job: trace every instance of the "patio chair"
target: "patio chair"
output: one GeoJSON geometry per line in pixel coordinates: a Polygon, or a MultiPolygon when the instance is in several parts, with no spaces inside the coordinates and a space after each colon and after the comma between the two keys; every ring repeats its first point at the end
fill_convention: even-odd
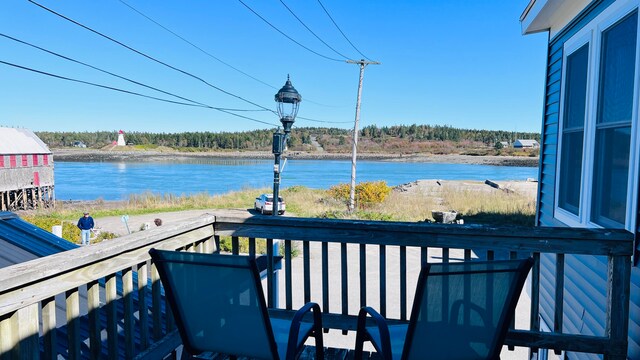
{"type": "Polygon", "coordinates": [[[270,318],[267,309],[255,259],[248,256],[208,254],[157,250],[152,248],[149,252],[157,268],[173,313],[181,338],[189,356],[209,352],[263,359],[294,359],[302,349],[307,338],[312,335],[315,339],[316,355],[320,360],[323,356],[323,343],[320,307],[314,303],[308,303],[294,314],[293,319],[270,318]],[[302,321],[305,313],[313,313],[313,323],[302,321]]]}
{"type": "Polygon", "coordinates": [[[355,359],[362,359],[364,341],[369,341],[383,359],[444,359],[448,360],[465,359],[499,359],[500,352],[520,294],[528,273],[534,261],[530,258],[523,260],[449,263],[445,264],[428,264],[423,267],[420,273],[409,323],[388,326],[384,318],[372,308],[364,307],[360,310],[357,327],[355,359]]]}

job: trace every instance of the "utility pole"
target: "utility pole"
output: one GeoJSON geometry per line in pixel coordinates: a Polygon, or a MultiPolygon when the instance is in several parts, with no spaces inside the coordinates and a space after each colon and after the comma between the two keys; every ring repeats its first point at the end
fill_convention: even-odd
{"type": "Polygon", "coordinates": [[[360,113],[360,109],[364,69],[368,65],[377,65],[381,62],[373,61],[366,61],[362,59],[358,61],[354,60],[346,60],[347,63],[360,65],[360,70],[355,117],[353,138],[352,157],[351,180],[349,205],[348,206],[349,212],[353,212],[355,205],[356,162],[357,153],[358,127],[360,113]]]}

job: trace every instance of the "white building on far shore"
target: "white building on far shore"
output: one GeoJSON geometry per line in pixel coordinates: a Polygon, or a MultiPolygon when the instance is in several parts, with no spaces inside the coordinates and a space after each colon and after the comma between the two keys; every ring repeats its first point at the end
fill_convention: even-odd
{"type": "Polygon", "coordinates": [[[126,144],[124,137],[124,133],[123,130],[120,130],[118,135],[117,146],[125,146],[126,144]]]}
{"type": "Polygon", "coordinates": [[[516,148],[537,148],[539,147],[539,143],[535,140],[525,139],[518,139],[513,143],[513,147],[516,148]]]}

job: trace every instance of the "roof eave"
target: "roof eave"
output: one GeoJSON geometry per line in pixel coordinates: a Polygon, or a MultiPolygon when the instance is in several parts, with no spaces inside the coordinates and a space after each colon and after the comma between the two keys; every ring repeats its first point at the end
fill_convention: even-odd
{"type": "Polygon", "coordinates": [[[550,0],[530,0],[527,6],[523,12],[520,18],[521,27],[523,35],[535,33],[544,31],[548,31],[550,27],[544,19],[544,10],[550,0]]]}
{"type": "Polygon", "coordinates": [[[553,35],[563,28],[594,0],[574,0],[570,1],[556,0],[531,0],[523,12],[520,18],[521,26],[523,35],[541,32],[548,31],[553,35]]]}

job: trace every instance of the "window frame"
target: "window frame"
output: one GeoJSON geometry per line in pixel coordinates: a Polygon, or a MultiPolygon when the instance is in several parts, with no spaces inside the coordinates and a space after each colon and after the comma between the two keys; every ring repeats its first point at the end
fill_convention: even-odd
{"type": "Polygon", "coordinates": [[[560,94],[558,130],[556,172],[554,208],[554,213],[556,218],[566,224],[575,227],[580,226],[584,217],[585,200],[584,197],[585,179],[587,175],[585,167],[585,157],[587,145],[586,141],[588,137],[587,135],[588,124],[592,85],[591,83],[592,79],[591,68],[593,52],[593,36],[591,30],[579,36],[575,36],[569,40],[564,44],[562,61],[561,94],[560,94]],[[580,204],[577,215],[560,207],[560,181],[562,156],[562,146],[564,130],[564,115],[565,95],[567,76],[567,58],[583,47],[584,45],[588,45],[587,76],[587,86],[585,94],[585,117],[583,125],[583,137],[582,162],[580,178],[580,204]]]}
{"type": "Polygon", "coordinates": [[[631,0],[627,1],[616,1],[564,43],[558,122],[556,165],[555,169],[554,218],[569,226],[574,227],[602,228],[603,226],[591,221],[594,175],[598,101],[603,33],[635,11],[638,17],[638,23],[636,39],[636,51],[631,126],[629,163],[627,183],[627,196],[624,229],[634,231],[636,224],[636,209],[638,205],[639,150],[640,138],[638,123],[638,111],[640,91],[640,0],[631,0]],[[583,143],[581,181],[580,186],[580,205],[577,215],[561,208],[559,204],[563,128],[564,120],[565,92],[567,57],[586,44],[589,44],[585,118],[583,134],[583,143]]]}

